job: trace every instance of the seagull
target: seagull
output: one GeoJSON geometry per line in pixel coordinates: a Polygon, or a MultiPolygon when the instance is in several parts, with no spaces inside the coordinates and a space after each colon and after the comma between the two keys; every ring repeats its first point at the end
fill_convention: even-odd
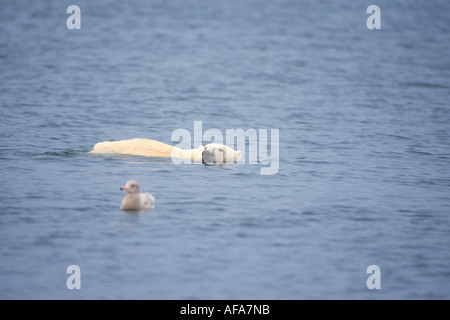
{"type": "Polygon", "coordinates": [[[154,203],[155,199],[153,195],[149,193],[139,193],[140,189],[139,185],[136,181],[132,180],[126,183],[125,186],[120,187],[120,190],[126,190],[127,194],[124,198],[121,205],[120,210],[137,210],[154,209],[154,203]]]}

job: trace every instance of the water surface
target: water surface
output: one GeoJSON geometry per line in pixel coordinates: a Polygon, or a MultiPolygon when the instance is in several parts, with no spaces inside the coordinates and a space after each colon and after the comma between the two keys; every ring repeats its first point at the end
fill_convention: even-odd
{"type": "Polygon", "coordinates": [[[450,95],[450,25],[448,1],[380,1],[382,30],[368,30],[366,9],[371,3],[345,1],[178,1],[77,1],[82,13],[81,31],[66,29],[68,1],[18,1],[0,1],[0,180],[2,188],[0,195],[0,299],[439,299],[450,299],[450,221],[449,217],[450,169],[449,163],[450,95]],[[240,164],[222,167],[172,164],[169,159],[87,154],[98,141],[140,138],[154,139],[171,144],[171,133],[178,128],[193,130],[194,121],[202,121],[204,128],[280,129],[280,167],[277,175],[260,176],[261,165],[240,164]],[[157,209],[132,215],[118,210],[124,195],[118,189],[129,179],[139,180],[142,190],[154,193],[157,209]],[[66,289],[66,267],[75,264],[81,267],[81,290],[66,289]],[[381,290],[368,290],[366,268],[374,264],[381,267],[381,290]]]}

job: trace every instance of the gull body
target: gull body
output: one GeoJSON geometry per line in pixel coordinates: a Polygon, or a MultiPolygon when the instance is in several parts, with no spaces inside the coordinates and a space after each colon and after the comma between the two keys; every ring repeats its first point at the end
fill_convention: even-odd
{"type": "Polygon", "coordinates": [[[154,209],[154,203],[155,199],[153,195],[149,193],[140,193],[140,189],[139,185],[136,181],[132,180],[126,183],[125,185],[120,188],[120,190],[126,190],[127,193],[122,202],[120,209],[123,210],[141,210],[154,209]]]}

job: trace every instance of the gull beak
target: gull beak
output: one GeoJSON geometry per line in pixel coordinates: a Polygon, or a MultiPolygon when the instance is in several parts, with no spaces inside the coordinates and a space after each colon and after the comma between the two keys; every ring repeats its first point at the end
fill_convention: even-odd
{"type": "Polygon", "coordinates": [[[123,186],[119,188],[121,189],[119,190],[127,190],[129,189],[125,186],[123,186]]]}

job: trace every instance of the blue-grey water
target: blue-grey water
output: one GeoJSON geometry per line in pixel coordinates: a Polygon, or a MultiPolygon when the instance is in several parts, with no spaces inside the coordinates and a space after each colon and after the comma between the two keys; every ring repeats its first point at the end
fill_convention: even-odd
{"type": "Polygon", "coordinates": [[[50,1],[1,0],[0,9],[0,299],[450,299],[450,14],[450,4],[447,0],[389,1],[212,0],[50,1]],[[261,164],[241,164],[224,166],[176,165],[167,159],[87,154],[98,141],[149,138],[172,144],[171,133],[180,127],[193,131],[194,121],[203,121],[203,129],[280,129],[280,166],[276,175],[260,175],[261,164]],[[119,188],[129,179],[138,180],[143,191],[152,192],[156,198],[156,210],[129,214],[118,209],[124,195],[119,188]],[[68,30],[66,8],[73,3],[81,8],[81,30],[68,30]],[[373,3],[381,8],[381,30],[368,30],[366,8],[373,3]],[[81,290],[69,290],[66,285],[68,265],[81,267],[81,290]],[[368,265],[380,266],[381,289],[368,290],[366,283],[368,265]]]}

